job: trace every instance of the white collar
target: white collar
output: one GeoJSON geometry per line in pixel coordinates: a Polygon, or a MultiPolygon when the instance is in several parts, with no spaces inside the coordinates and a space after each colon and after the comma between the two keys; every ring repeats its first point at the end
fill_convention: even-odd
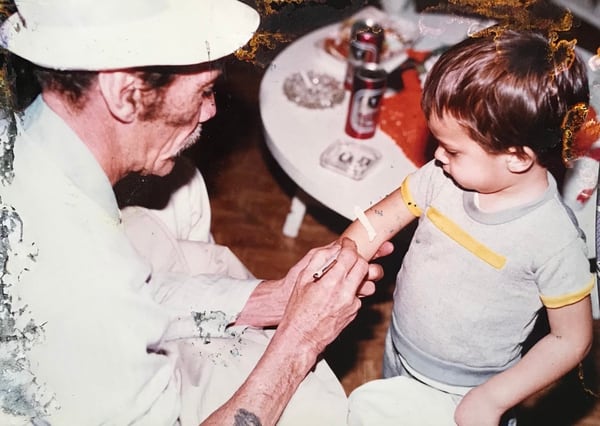
{"type": "Polygon", "coordinates": [[[120,214],[111,183],[98,162],[91,152],[83,142],[67,124],[43,101],[42,97],[38,96],[26,110],[22,117],[22,132],[30,141],[46,152],[49,161],[53,161],[60,170],[84,193],[93,198],[98,205],[116,220],[120,221],[120,214]]]}

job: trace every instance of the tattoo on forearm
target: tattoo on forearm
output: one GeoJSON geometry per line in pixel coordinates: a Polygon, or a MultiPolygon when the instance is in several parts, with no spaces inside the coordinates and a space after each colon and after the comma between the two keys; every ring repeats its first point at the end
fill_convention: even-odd
{"type": "Polygon", "coordinates": [[[234,418],[234,426],[262,426],[260,419],[254,414],[244,409],[239,409],[234,418]]]}

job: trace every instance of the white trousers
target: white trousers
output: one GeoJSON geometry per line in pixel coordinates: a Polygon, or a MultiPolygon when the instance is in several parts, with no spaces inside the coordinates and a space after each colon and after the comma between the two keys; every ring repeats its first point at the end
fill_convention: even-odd
{"type": "MultiPolygon", "coordinates": [[[[239,338],[227,339],[212,339],[210,344],[187,339],[178,343],[184,373],[182,395],[182,413],[181,422],[182,426],[197,425],[231,397],[252,370],[269,342],[272,332],[255,329],[246,329],[239,338]]],[[[340,383],[325,361],[319,361],[312,372],[307,375],[285,409],[278,423],[282,426],[295,426],[318,425],[329,426],[346,425],[347,408],[347,399],[340,383]]]]}
{"type": "Polygon", "coordinates": [[[418,426],[455,426],[454,417],[455,410],[462,397],[457,395],[442,392],[407,376],[398,376],[390,378],[377,380],[366,383],[355,389],[349,396],[349,407],[348,426],[385,426],[389,425],[418,426]]]}
{"type": "MultiPolygon", "coordinates": [[[[424,383],[411,376],[407,371],[401,375],[367,382],[354,390],[349,397],[349,405],[348,426],[390,426],[394,425],[411,426],[456,426],[454,419],[454,413],[463,396],[459,394],[446,392],[424,383]]],[[[517,426],[517,420],[512,409],[501,418],[500,426],[517,426]]]]}

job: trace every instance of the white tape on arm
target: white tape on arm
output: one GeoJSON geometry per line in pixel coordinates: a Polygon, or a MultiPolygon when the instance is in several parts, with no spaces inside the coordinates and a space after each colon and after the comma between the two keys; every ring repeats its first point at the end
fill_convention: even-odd
{"type": "Polygon", "coordinates": [[[369,242],[372,242],[375,238],[377,234],[374,228],[367,217],[361,209],[357,206],[355,206],[354,209],[354,213],[356,214],[357,218],[362,225],[363,225],[367,232],[369,242]]]}

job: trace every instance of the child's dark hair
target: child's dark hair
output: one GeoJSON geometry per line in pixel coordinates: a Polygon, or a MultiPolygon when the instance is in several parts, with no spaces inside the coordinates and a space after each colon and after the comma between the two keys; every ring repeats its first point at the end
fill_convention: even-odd
{"type": "Polygon", "coordinates": [[[489,153],[502,153],[513,147],[522,152],[522,147],[528,146],[537,154],[539,164],[547,167],[560,157],[563,118],[569,109],[579,102],[589,102],[589,90],[585,63],[576,57],[571,66],[561,71],[562,64],[556,64],[548,39],[539,33],[528,31],[504,30],[495,37],[494,33],[479,37],[470,37],[444,53],[434,65],[426,79],[422,101],[422,108],[428,120],[433,115],[439,118],[447,115],[457,120],[471,138],[480,144],[489,153]]]}

